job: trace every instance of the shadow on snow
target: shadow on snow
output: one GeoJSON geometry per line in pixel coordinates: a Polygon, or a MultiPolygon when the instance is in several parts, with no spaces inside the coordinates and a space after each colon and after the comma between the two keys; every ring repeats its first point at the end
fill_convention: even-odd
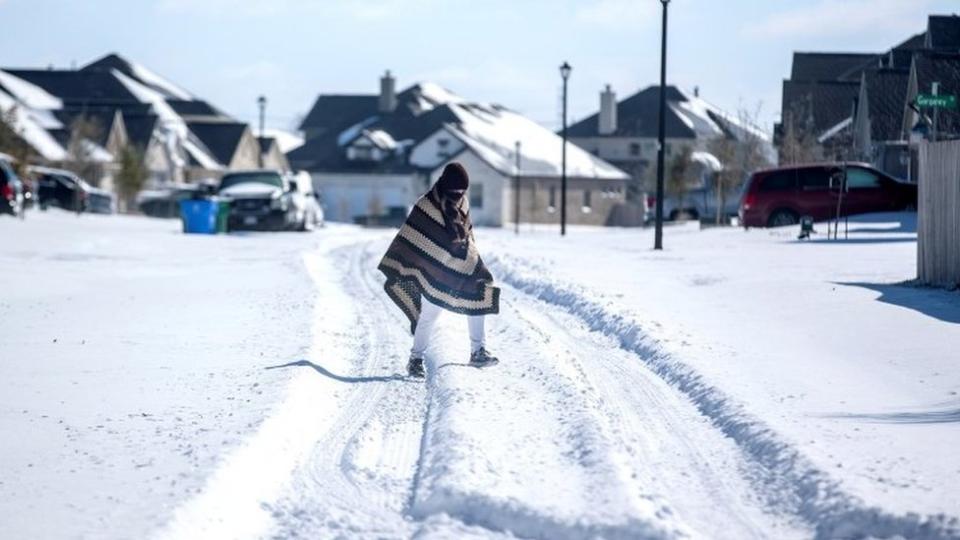
{"type": "Polygon", "coordinates": [[[857,282],[839,282],[838,285],[861,287],[875,291],[882,295],[876,299],[881,302],[911,309],[933,318],[949,323],[960,324],[960,294],[942,289],[916,286],[909,283],[897,284],[884,284],[857,282]]]}
{"type": "Polygon", "coordinates": [[[337,381],[351,384],[358,383],[395,382],[417,382],[414,380],[401,374],[397,374],[380,376],[345,376],[336,374],[319,365],[307,360],[300,360],[291,362],[285,364],[265,367],[264,369],[275,369],[295,367],[308,367],[322,375],[337,381]]]}

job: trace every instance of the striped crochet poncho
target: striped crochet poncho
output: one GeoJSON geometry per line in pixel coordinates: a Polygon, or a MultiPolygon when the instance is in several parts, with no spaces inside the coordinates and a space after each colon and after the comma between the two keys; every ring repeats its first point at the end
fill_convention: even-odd
{"type": "MultiPolygon", "coordinates": [[[[493,277],[479,256],[468,221],[466,250],[456,245],[445,227],[444,216],[433,189],[417,202],[377,267],[386,275],[385,291],[410,320],[411,332],[415,332],[420,313],[422,297],[452,312],[469,315],[495,314],[499,311],[499,288],[493,286],[493,277]]],[[[466,205],[465,198],[460,205],[466,205]]]]}

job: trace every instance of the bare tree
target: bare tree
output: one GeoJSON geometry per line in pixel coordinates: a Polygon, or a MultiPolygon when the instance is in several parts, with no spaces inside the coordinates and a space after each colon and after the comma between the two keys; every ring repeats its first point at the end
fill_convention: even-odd
{"type": "Polygon", "coordinates": [[[780,164],[792,164],[816,161],[820,153],[815,130],[811,105],[808,99],[794,103],[789,110],[784,112],[782,121],[783,133],[780,145],[780,164]]]}
{"type": "Polygon", "coordinates": [[[94,155],[96,148],[94,141],[98,140],[102,133],[102,128],[97,120],[81,114],[72,121],[70,128],[70,137],[67,149],[68,159],[64,164],[65,167],[95,186],[99,186],[102,169],[99,163],[95,160],[94,155]]]}
{"type": "Polygon", "coordinates": [[[676,207],[678,212],[682,212],[686,205],[686,196],[689,190],[690,184],[690,175],[692,168],[692,150],[687,146],[681,146],[679,153],[677,153],[667,166],[665,188],[668,195],[676,199],[677,202],[676,207]]]}
{"type": "Polygon", "coordinates": [[[135,196],[144,186],[148,177],[148,171],[144,162],[143,153],[137,148],[131,145],[126,145],[121,149],[119,157],[120,168],[115,178],[121,212],[131,212],[135,196]]]}
{"type": "Polygon", "coordinates": [[[765,142],[759,133],[751,128],[757,124],[761,109],[759,104],[754,111],[741,107],[738,112],[739,129],[709,142],[708,150],[720,161],[722,168],[714,174],[717,209],[715,222],[722,225],[723,211],[730,197],[755,170],[771,165],[764,149],[765,142]]]}

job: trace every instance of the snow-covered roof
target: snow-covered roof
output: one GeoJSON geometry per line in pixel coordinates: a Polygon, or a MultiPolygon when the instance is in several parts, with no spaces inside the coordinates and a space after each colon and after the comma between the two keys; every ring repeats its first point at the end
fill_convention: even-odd
{"type": "Polygon", "coordinates": [[[398,144],[390,134],[385,131],[378,129],[372,130],[364,130],[363,135],[379,148],[386,150],[392,150],[397,148],[398,144]]]}
{"type": "Polygon", "coordinates": [[[168,98],[180,100],[195,100],[194,96],[185,90],[145,67],[115,53],[111,53],[83,67],[81,71],[96,70],[117,70],[168,98]]]}
{"type": "Polygon", "coordinates": [[[827,130],[817,138],[817,142],[821,144],[842,132],[844,129],[852,124],[853,118],[852,116],[842,120],[827,130]]]}
{"type": "Polygon", "coordinates": [[[0,111],[7,113],[13,111],[12,118],[13,128],[20,136],[28,144],[41,156],[47,160],[58,161],[67,159],[67,152],[45,127],[45,125],[55,121],[49,111],[35,110],[0,89],[0,111]]]}
{"type": "Polygon", "coordinates": [[[344,146],[350,143],[359,136],[366,127],[376,122],[379,118],[378,116],[370,116],[352,125],[340,133],[337,137],[337,144],[340,146],[344,146]]]}
{"type": "Polygon", "coordinates": [[[717,172],[723,170],[723,166],[719,159],[711,153],[704,151],[695,151],[691,153],[691,160],[701,164],[712,171],[717,172]]]}
{"type": "MultiPolygon", "coordinates": [[[[434,83],[422,82],[409,87],[398,94],[398,107],[392,112],[378,112],[376,101],[372,101],[337,118],[339,125],[325,124],[330,130],[327,134],[313,138],[288,155],[292,165],[313,170],[357,170],[357,163],[344,158],[344,147],[360,137],[365,137],[384,150],[412,147],[409,153],[396,151],[382,161],[365,161],[363,165],[374,171],[380,170],[394,172],[400,169],[432,168],[455,151],[463,151],[465,146],[505,176],[515,174],[515,143],[519,140],[522,146],[522,174],[534,176],[555,177],[561,174],[562,139],[550,130],[500,105],[469,101],[434,83]],[[432,137],[445,130],[464,145],[456,148],[444,148],[442,152],[429,146],[436,142],[432,137]]],[[[570,177],[621,179],[629,178],[624,172],[568,142],[567,153],[567,172],[570,177]]],[[[328,97],[320,96],[313,110],[343,111],[329,103],[328,97]]]]}
{"type": "MultiPolygon", "coordinates": [[[[521,142],[521,159],[520,174],[528,176],[561,176],[562,138],[551,131],[519,114],[501,106],[460,102],[448,104],[460,121],[447,128],[493,168],[506,175],[516,174],[516,142],[521,142]]],[[[619,169],[600,159],[568,141],[566,151],[566,172],[569,177],[607,179],[625,179],[629,176],[619,169]]]]}
{"type": "Polygon", "coordinates": [[[274,128],[264,128],[264,136],[273,138],[276,140],[281,152],[286,153],[300,146],[304,143],[304,138],[297,134],[274,128]]]}
{"type": "Polygon", "coordinates": [[[0,86],[2,86],[15,98],[28,107],[35,109],[60,109],[63,105],[62,101],[38,86],[4,71],[0,69],[0,86]]]}

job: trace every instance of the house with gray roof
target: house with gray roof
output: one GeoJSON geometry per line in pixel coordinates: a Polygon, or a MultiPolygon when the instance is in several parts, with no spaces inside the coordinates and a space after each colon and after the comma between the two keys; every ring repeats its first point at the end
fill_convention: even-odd
{"type": "MultiPolygon", "coordinates": [[[[28,134],[39,160],[56,164],[69,157],[66,146],[71,136],[71,126],[79,117],[94,122],[101,128],[85,144],[97,149],[96,154],[111,162],[125,144],[133,144],[142,152],[152,183],[179,182],[218,177],[229,169],[258,167],[260,153],[259,145],[249,128],[200,98],[143,66],[115,54],[109,54],[78,69],[0,69],[0,104],[5,110],[16,105],[25,112],[18,115],[21,130],[28,134]]],[[[110,187],[109,166],[105,165],[104,174],[88,180],[110,187]]]]}
{"type": "MultiPolygon", "coordinates": [[[[951,69],[951,56],[960,53],[960,18],[956,15],[930,15],[924,32],[913,35],[885,52],[873,53],[794,53],[790,79],[783,81],[781,121],[775,128],[775,140],[780,146],[788,133],[806,132],[816,141],[815,154],[824,159],[857,159],[868,161],[894,176],[914,178],[916,156],[911,156],[910,140],[911,130],[922,134],[933,123],[911,105],[918,92],[929,92],[935,79],[942,78],[949,84],[951,69]]],[[[952,114],[943,113],[949,130],[952,114]]]]}
{"type": "MultiPolygon", "coordinates": [[[[556,134],[502,105],[469,101],[430,82],[417,83],[397,93],[394,78],[388,71],[381,79],[379,94],[343,95],[320,95],[301,125],[307,141],[286,155],[293,168],[309,170],[317,191],[322,194],[327,220],[372,222],[387,216],[402,216],[432,184],[449,161],[461,162],[471,173],[470,201],[472,218],[477,225],[501,226],[515,220],[516,202],[520,201],[520,221],[558,223],[561,140],[556,134]]],[[[615,206],[623,202],[626,174],[614,166],[568,143],[568,223],[606,224],[615,206]]]]}
{"type": "MultiPolygon", "coordinates": [[[[654,186],[648,184],[650,176],[647,171],[655,171],[658,150],[660,86],[656,85],[645,88],[618,102],[612,88],[608,85],[600,93],[598,112],[568,126],[568,135],[571,141],[588,152],[613,164],[631,175],[630,194],[634,214],[645,209],[644,193],[652,192],[654,186]]],[[[706,190],[714,172],[721,168],[719,160],[708,152],[710,142],[720,137],[741,140],[748,134],[760,141],[762,151],[770,162],[776,158],[769,135],[746,119],[722,110],[702,98],[697,88],[689,93],[669,84],[665,89],[665,157],[668,162],[686,150],[690,151],[695,166],[689,188],[706,190]]],[[[668,204],[675,205],[676,215],[690,202],[668,200],[668,204]]]]}

